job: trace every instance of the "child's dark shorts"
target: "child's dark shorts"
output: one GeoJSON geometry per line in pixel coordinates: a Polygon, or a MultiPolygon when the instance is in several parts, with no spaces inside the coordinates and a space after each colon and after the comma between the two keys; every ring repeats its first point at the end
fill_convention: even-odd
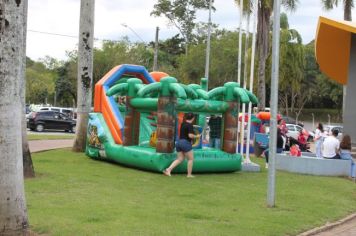
{"type": "Polygon", "coordinates": [[[187,141],[189,140],[183,139],[181,139],[176,142],[176,151],[179,152],[184,152],[184,153],[188,152],[192,150],[192,146],[191,142],[187,141]]]}

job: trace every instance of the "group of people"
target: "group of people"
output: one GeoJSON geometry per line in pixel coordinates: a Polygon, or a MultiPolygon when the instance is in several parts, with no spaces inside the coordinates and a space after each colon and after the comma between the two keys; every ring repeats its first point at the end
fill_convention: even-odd
{"type": "MultiPolygon", "coordinates": [[[[354,179],[356,174],[355,163],[351,155],[351,139],[349,135],[343,135],[341,143],[338,138],[339,131],[335,128],[330,135],[324,132],[323,125],[319,123],[315,132],[314,138],[316,150],[316,157],[321,158],[332,159],[336,159],[351,160],[351,171],[350,176],[354,179]]],[[[285,148],[285,139],[286,135],[283,123],[279,122],[277,129],[277,146],[276,153],[282,153],[285,148]]],[[[301,145],[307,145],[307,140],[302,130],[298,137],[298,143],[301,145]]],[[[269,154],[269,149],[266,149],[264,153],[266,160],[266,168],[268,168],[269,154]]]]}
{"type": "MultiPolygon", "coordinates": [[[[324,132],[323,125],[319,123],[315,132],[314,138],[316,150],[316,155],[318,158],[351,160],[352,164],[351,171],[351,177],[355,179],[355,164],[351,155],[351,139],[349,135],[344,135],[341,142],[337,138],[339,133],[337,129],[332,130],[332,134],[329,135],[324,132]]],[[[192,149],[192,140],[195,138],[200,138],[201,134],[195,134],[193,124],[196,116],[192,113],[187,113],[184,117],[183,123],[181,124],[179,140],[176,143],[177,159],[166,169],[162,172],[167,176],[171,176],[171,171],[183,161],[185,157],[188,159],[187,172],[187,177],[194,177],[192,174],[194,155],[192,149]]],[[[212,116],[209,121],[210,131],[210,143],[211,147],[219,148],[220,144],[221,126],[221,117],[216,116],[212,116]]],[[[284,150],[286,141],[285,139],[287,130],[285,124],[279,121],[277,129],[277,147],[276,152],[280,154],[284,150]]],[[[306,139],[302,131],[297,139],[300,143],[306,143],[306,139]]],[[[266,168],[268,168],[269,152],[268,149],[264,152],[266,159],[266,168]]]]}
{"type": "Polygon", "coordinates": [[[336,129],[332,130],[331,134],[324,133],[323,124],[319,123],[316,130],[314,139],[315,143],[316,151],[316,155],[318,158],[335,159],[351,160],[351,178],[355,178],[356,173],[355,172],[355,163],[351,155],[351,139],[349,135],[345,134],[342,138],[341,143],[338,138],[339,131],[336,129]]]}
{"type": "Polygon", "coordinates": [[[351,154],[351,140],[349,135],[344,135],[342,139],[341,144],[338,138],[339,132],[337,129],[332,130],[330,135],[324,130],[322,123],[318,123],[315,133],[314,139],[315,143],[316,153],[316,157],[320,158],[333,159],[340,159],[341,157],[340,152],[341,154],[341,150],[345,150],[342,152],[345,152],[348,148],[351,154]]]}

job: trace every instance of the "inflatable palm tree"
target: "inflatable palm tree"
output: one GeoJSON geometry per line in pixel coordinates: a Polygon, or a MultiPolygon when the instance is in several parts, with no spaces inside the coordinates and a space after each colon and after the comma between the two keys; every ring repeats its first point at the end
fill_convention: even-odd
{"type": "Polygon", "coordinates": [[[156,133],[157,140],[156,151],[163,153],[172,153],[174,150],[175,127],[176,125],[176,110],[177,98],[187,99],[187,92],[190,97],[198,97],[194,90],[186,86],[179,84],[175,78],[171,77],[165,77],[160,80],[160,82],[149,84],[142,88],[138,92],[138,97],[143,97],[149,94],[158,92],[157,117],[157,135],[156,133]]]}
{"type": "Polygon", "coordinates": [[[135,97],[139,89],[143,87],[142,81],[137,78],[131,78],[127,80],[127,83],[120,83],[116,85],[109,89],[106,95],[111,96],[115,94],[122,95],[126,95],[126,112],[124,126],[124,136],[123,145],[126,146],[138,145],[139,139],[139,134],[140,114],[131,104],[131,99],[135,97]]]}
{"type": "Polygon", "coordinates": [[[236,147],[238,131],[237,129],[238,123],[239,110],[238,103],[247,103],[251,102],[257,104],[258,100],[255,95],[254,95],[246,89],[240,88],[239,84],[235,82],[229,82],[224,84],[224,86],[215,88],[208,92],[209,98],[215,100],[224,100],[228,104],[228,108],[224,114],[223,119],[224,119],[223,144],[223,151],[230,153],[236,153],[236,147]]]}

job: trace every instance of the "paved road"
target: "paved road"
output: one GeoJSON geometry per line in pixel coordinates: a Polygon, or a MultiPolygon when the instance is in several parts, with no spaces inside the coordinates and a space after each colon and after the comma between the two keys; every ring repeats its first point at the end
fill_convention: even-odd
{"type": "Polygon", "coordinates": [[[31,153],[36,152],[48,150],[61,148],[72,147],[73,145],[73,141],[75,140],[69,139],[63,139],[61,140],[37,140],[29,141],[29,145],[31,153]]]}

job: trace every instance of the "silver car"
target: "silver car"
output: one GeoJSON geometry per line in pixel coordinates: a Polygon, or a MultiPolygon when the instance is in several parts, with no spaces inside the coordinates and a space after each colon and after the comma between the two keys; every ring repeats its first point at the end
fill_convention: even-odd
{"type": "Polygon", "coordinates": [[[328,135],[332,135],[333,130],[338,130],[338,132],[339,132],[337,137],[340,141],[342,139],[343,131],[343,126],[339,125],[329,125],[331,126],[326,126],[324,130],[325,131],[326,131],[328,135]]]}
{"type": "Polygon", "coordinates": [[[291,137],[295,139],[299,139],[298,138],[300,131],[305,130],[304,132],[309,134],[308,135],[307,141],[309,142],[313,141],[314,137],[314,133],[306,130],[302,127],[298,125],[292,124],[286,124],[288,130],[287,135],[289,137],[291,137]]]}

